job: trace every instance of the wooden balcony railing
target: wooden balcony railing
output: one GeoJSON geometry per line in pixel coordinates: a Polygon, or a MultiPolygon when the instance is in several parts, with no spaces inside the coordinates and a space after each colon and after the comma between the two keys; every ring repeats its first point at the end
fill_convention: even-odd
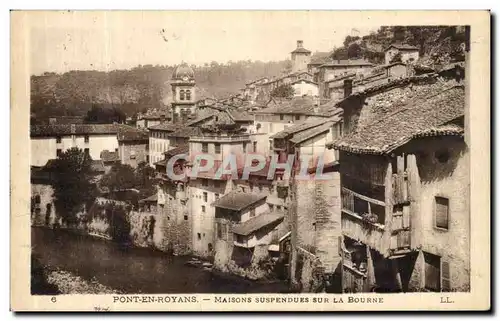
{"type": "MultiPolygon", "coordinates": [[[[408,195],[402,187],[398,192],[394,192],[395,199],[401,200],[399,204],[394,206],[391,218],[391,225],[390,231],[385,225],[385,203],[381,201],[357,193],[346,188],[342,188],[342,231],[344,235],[359,241],[369,246],[386,255],[407,250],[411,248],[410,212],[410,206],[408,203],[408,195]]],[[[407,186],[406,182],[397,186],[407,186]]]]}

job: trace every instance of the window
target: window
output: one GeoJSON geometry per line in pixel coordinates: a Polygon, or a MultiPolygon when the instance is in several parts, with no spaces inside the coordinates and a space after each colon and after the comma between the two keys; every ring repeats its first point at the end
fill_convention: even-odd
{"type": "Polygon", "coordinates": [[[186,100],[191,100],[191,91],[190,90],[186,90],[186,100]]]}
{"type": "Polygon", "coordinates": [[[238,235],[236,236],[237,238],[237,243],[243,244],[244,242],[244,237],[242,235],[238,235]]]}
{"type": "Polygon", "coordinates": [[[60,136],[57,136],[56,139],[56,143],[61,143],[62,140],[60,136]]]}
{"type": "Polygon", "coordinates": [[[256,212],[255,208],[252,208],[250,212],[250,217],[255,217],[256,213],[256,212]]]}
{"type": "Polygon", "coordinates": [[[435,223],[437,228],[448,229],[449,227],[449,201],[447,198],[441,197],[435,197],[435,223]]]}
{"type": "Polygon", "coordinates": [[[300,115],[295,115],[295,120],[300,120],[300,115]]]}
{"type": "Polygon", "coordinates": [[[184,215],[184,220],[188,220],[188,216],[186,215],[184,215]]]}
{"type": "Polygon", "coordinates": [[[202,152],[204,153],[208,153],[208,143],[202,143],[202,152]]]}
{"type": "Polygon", "coordinates": [[[85,143],[89,143],[89,135],[85,135],[84,137],[84,141],[85,143]]]}
{"type": "Polygon", "coordinates": [[[85,148],[84,151],[85,155],[89,156],[89,148],[85,148]]]}
{"type": "Polygon", "coordinates": [[[284,115],[282,114],[280,114],[280,120],[284,120],[284,115]]]}
{"type": "Polygon", "coordinates": [[[206,179],[202,179],[202,186],[204,187],[208,187],[208,180],[206,179]]]}
{"type": "Polygon", "coordinates": [[[185,91],[184,90],[180,90],[180,100],[185,100],[185,91]]]}
{"type": "Polygon", "coordinates": [[[253,152],[257,152],[257,142],[253,142],[253,152]]]}
{"type": "Polygon", "coordinates": [[[243,143],[243,152],[246,153],[247,151],[247,143],[243,143]]]}
{"type": "Polygon", "coordinates": [[[202,213],[206,213],[206,209],[205,205],[203,205],[201,206],[202,212],[202,213]]]}
{"type": "Polygon", "coordinates": [[[207,202],[208,200],[208,193],[207,192],[203,192],[203,198],[204,202],[207,202]]]}
{"type": "Polygon", "coordinates": [[[200,240],[201,240],[201,233],[197,233],[197,239],[200,240]]]}
{"type": "Polygon", "coordinates": [[[217,193],[215,193],[215,199],[218,200],[219,198],[219,194],[217,193]]]}
{"type": "Polygon", "coordinates": [[[56,152],[57,157],[60,157],[62,153],[62,150],[61,149],[57,149],[56,152]]]}
{"type": "Polygon", "coordinates": [[[220,143],[215,143],[214,146],[215,150],[215,154],[220,154],[221,152],[221,147],[220,143]]]}
{"type": "Polygon", "coordinates": [[[440,280],[441,276],[440,265],[440,257],[429,253],[424,253],[425,269],[425,289],[436,292],[440,292],[441,288],[440,280]]]}

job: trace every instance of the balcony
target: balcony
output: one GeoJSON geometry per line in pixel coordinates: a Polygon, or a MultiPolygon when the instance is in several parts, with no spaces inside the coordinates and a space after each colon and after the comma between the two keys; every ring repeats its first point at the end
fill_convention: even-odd
{"type": "Polygon", "coordinates": [[[389,256],[394,254],[406,252],[411,248],[410,215],[410,207],[407,203],[407,194],[402,192],[395,192],[394,198],[400,200],[399,204],[394,205],[392,214],[390,218],[391,222],[390,229],[384,224],[386,219],[385,214],[386,207],[384,202],[362,195],[346,188],[342,188],[342,213],[341,224],[343,234],[355,240],[363,243],[378,251],[385,256],[389,256]]]}
{"type": "Polygon", "coordinates": [[[384,253],[387,248],[385,240],[385,203],[381,201],[367,197],[352,191],[346,188],[342,188],[341,194],[342,202],[342,215],[341,224],[343,233],[347,236],[378,250],[379,252],[384,253]]]}

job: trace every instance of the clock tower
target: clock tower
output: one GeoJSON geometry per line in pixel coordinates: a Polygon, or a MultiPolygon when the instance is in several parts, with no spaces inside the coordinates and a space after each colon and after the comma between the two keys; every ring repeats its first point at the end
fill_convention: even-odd
{"type": "Polygon", "coordinates": [[[195,105],[196,99],[194,70],[185,63],[183,63],[175,68],[172,75],[171,83],[173,99],[172,106],[172,118],[174,122],[179,122],[187,119],[191,115],[195,115],[195,105]]]}

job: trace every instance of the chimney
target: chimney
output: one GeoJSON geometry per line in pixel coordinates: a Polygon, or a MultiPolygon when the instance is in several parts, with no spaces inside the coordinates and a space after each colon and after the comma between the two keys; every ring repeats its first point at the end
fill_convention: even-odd
{"type": "Polygon", "coordinates": [[[352,79],[345,79],[344,82],[344,98],[346,98],[352,94],[352,79]]]}
{"type": "Polygon", "coordinates": [[[303,40],[297,40],[297,48],[303,48],[303,40]]]}

